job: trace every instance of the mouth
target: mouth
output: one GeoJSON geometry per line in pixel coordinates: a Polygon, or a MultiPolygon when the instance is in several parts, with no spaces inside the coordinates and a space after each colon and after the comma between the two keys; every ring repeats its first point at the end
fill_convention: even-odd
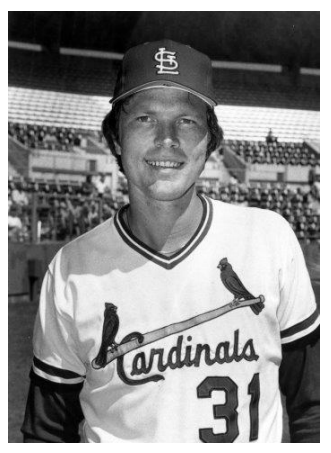
{"type": "Polygon", "coordinates": [[[166,160],[146,160],[147,164],[152,167],[154,168],[163,169],[179,169],[183,164],[183,162],[178,162],[166,160]]]}

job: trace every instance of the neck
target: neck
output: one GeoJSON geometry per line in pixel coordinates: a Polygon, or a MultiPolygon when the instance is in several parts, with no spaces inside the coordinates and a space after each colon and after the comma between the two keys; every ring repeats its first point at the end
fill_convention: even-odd
{"type": "Polygon", "coordinates": [[[174,253],[185,245],[194,234],[201,220],[202,214],[202,204],[194,188],[192,190],[179,199],[172,201],[161,201],[141,199],[138,197],[130,197],[130,205],[127,212],[127,219],[128,226],[134,235],[144,243],[153,249],[162,253],[167,254],[174,253]]]}

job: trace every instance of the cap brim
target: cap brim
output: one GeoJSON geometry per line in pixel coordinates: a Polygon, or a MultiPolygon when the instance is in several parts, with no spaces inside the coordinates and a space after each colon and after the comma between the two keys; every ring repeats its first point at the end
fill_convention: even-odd
{"type": "Polygon", "coordinates": [[[135,93],[149,89],[156,88],[173,88],[191,93],[202,100],[206,103],[211,107],[216,107],[217,103],[214,99],[207,97],[200,93],[190,88],[177,83],[166,80],[161,80],[157,81],[149,82],[138,87],[135,87],[111,99],[109,102],[113,104],[135,93]]]}

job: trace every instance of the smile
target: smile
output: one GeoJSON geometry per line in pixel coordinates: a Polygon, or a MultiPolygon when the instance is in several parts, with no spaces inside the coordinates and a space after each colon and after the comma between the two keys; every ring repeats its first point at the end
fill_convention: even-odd
{"type": "Polygon", "coordinates": [[[151,161],[147,160],[146,162],[150,165],[154,167],[171,168],[178,168],[183,164],[179,162],[165,161],[151,161]]]}

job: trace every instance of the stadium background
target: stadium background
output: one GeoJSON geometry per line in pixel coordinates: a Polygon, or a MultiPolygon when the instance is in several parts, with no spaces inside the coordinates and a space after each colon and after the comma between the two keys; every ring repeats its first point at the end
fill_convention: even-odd
{"type": "MultiPolygon", "coordinates": [[[[318,303],[320,275],[319,271],[320,207],[319,179],[320,169],[319,100],[320,72],[319,12],[9,12],[9,34],[8,57],[9,76],[8,127],[8,289],[9,311],[9,442],[21,442],[20,428],[25,404],[31,358],[31,337],[42,277],[49,262],[62,245],[113,215],[120,206],[127,202],[127,185],[108,150],[100,132],[101,119],[107,113],[120,59],[129,47],[143,42],[166,38],[189,44],[210,56],[213,62],[213,76],[219,105],[215,111],[225,134],[225,142],[209,159],[198,185],[200,191],[223,201],[275,210],[290,222],[303,248],[318,303]]],[[[289,441],[285,416],[284,442],[289,441]]]]}

